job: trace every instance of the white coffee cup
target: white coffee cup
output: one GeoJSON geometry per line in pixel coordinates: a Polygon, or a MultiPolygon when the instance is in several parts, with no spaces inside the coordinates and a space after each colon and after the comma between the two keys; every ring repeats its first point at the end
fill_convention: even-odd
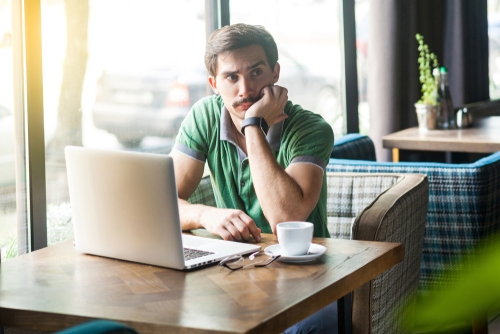
{"type": "Polygon", "coordinates": [[[309,222],[284,222],[277,225],[277,235],[282,254],[285,256],[298,256],[307,254],[308,251],[311,245],[314,229],[314,225],[309,222]]]}

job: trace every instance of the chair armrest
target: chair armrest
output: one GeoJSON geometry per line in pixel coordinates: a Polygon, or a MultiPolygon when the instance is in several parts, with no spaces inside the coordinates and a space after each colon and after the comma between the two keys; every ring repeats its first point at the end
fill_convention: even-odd
{"type": "MultiPolygon", "coordinates": [[[[390,236],[391,233],[395,233],[394,229],[390,231],[386,228],[395,227],[399,229],[404,226],[389,220],[391,219],[399,219],[403,217],[390,217],[399,205],[406,205],[406,207],[401,207],[398,215],[409,214],[420,214],[418,223],[422,229],[422,244],[423,242],[423,234],[427,213],[429,198],[429,184],[427,176],[423,174],[386,174],[376,173],[367,175],[382,175],[399,176],[398,183],[391,187],[381,194],[356,218],[353,228],[353,240],[359,240],[393,242],[402,242],[398,237],[390,236]]],[[[400,236],[401,238],[411,231],[406,230],[400,236]]],[[[403,224],[410,224],[407,220],[403,224]]],[[[413,217],[407,217],[409,220],[413,217]]]]}
{"type": "Polygon", "coordinates": [[[410,332],[409,328],[405,328],[411,321],[414,304],[413,296],[417,293],[424,239],[427,210],[429,198],[429,185],[427,177],[422,174],[399,174],[403,177],[399,182],[382,194],[356,218],[353,228],[353,239],[362,240],[403,243],[405,247],[405,260],[353,292],[353,316],[356,320],[356,327],[366,329],[361,332],[372,333],[384,333],[386,328],[390,328],[399,333],[410,332]],[[371,309],[366,310],[369,304],[371,309]]]}

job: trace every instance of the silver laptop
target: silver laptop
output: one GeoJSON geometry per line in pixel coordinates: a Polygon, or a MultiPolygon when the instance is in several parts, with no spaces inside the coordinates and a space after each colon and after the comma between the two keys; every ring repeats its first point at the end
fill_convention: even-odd
{"type": "Polygon", "coordinates": [[[182,270],[217,262],[231,255],[246,254],[260,250],[261,246],[186,235],[182,235],[179,217],[176,185],[172,158],[165,155],[118,151],[109,151],[67,146],[65,152],[76,248],[79,252],[182,270]]]}

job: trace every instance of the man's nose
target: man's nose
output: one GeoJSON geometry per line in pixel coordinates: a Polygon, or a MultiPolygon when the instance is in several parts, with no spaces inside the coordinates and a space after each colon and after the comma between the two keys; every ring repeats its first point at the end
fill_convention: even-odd
{"type": "Polygon", "coordinates": [[[255,93],[254,85],[252,81],[250,79],[243,77],[239,81],[240,86],[239,87],[239,96],[242,97],[246,97],[253,96],[255,93]]]}

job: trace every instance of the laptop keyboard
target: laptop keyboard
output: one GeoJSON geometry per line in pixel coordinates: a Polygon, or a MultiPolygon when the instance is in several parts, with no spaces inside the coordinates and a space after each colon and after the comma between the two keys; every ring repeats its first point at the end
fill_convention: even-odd
{"type": "Polygon", "coordinates": [[[197,250],[194,249],[184,248],[184,257],[185,261],[194,259],[209,255],[214,254],[213,252],[209,252],[197,250]]]}

